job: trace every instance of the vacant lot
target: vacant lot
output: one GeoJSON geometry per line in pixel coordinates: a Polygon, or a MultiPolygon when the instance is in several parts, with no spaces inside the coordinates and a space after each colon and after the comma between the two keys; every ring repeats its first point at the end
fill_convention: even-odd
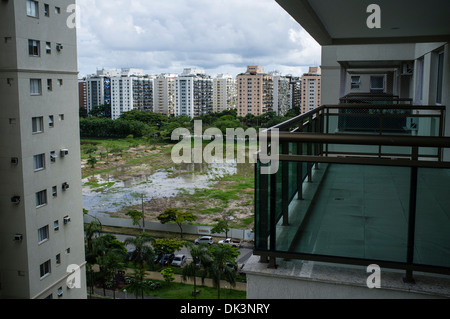
{"type": "MultiPolygon", "coordinates": [[[[95,174],[114,174],[114,177],[123,180],[132,179],[138,176],[149,175],[159,171],[170,172],[170,178],[182,176],[188,178],[193,174],[206,174],[204,164],[191,164],[188,170],[184,164],[175,165],[171,159],[172,144],[165,144],[149,143],[145,140],[128,138],[111,140],[101,139],[82,139],[82,175],[90,180],[82,187],[89,187],[100,192],[110,187],[110,183],[100,183],[95,179],[95,174]]],[[[230,216],[232,227],[251,229],[253,225],[254,197],[254,166],[248,162],[244,164],[236,164],[235,173],[214,178],[212,186],[208,188],[184,189],[174,197],[160,197],[144,202],[144,210],[147,221],[157,221],[156,216],[168,208],[178,208],[194,213],[198,218],[195,224],[210,225],[226,216],[230,216]]],[[[125,213],[132,209],[142,210],[141,204],[106,212],[113,216],[126,217],[125,213]]]]}

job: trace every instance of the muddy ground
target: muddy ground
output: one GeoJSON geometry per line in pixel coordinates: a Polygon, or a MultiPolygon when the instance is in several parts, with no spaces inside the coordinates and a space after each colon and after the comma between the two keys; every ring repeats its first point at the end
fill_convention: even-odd
{"type": "MultiPolygon", "coordinates": [[[[185,211],[189,211],[196,215],[197,219],[193,224],[204,225],[213,225],[217,220],[225,218],[231,219],[230,226],[248,229],[253,228],[254,200],[254,165],[248,162],[244,164],[237,164],[237,174],[225,176],[216,180],[214,186],[208,189],[187,190],[174,197],[155,198],[144,203],[145,220],[150,221],[158,221],[156,217],[167,208],[178,208],[185,211]]],[[[93,167],[87,163],[88,155],[83,153],[84,146],[92,141],[82,141],[82,173],[83,177],[106,172],[114,171],[115,177],[124,180],[145,174],[151,174],[159,170],[170,170],[172,177],[192,173],[183,169],[182,165],[175,165],[170,158],[172,145],[139,143],[139,145],[131,145],[122,144],[120,148],[116,148],[111,152],[111,147],[106,148],[104,143],[96,145],[98,150],[91,154],[97,161],[93,167]],[[125,168],[118,170],[115,168],[125,168]],[[106,157],[107,148],[108,152],[106,157]]],[[[113,216],[128,218],[125,213],[132,209],[141,210],[141,204],[116,211],[108,212],[113,216]]]]}

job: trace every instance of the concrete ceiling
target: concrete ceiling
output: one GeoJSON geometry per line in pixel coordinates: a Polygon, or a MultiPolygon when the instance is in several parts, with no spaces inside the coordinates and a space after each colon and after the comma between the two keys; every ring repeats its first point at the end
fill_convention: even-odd
{"type": "Polygon", "coordinates": [[[358,44],[400,43],[423,42],[448,42],[450,38],[450,0],[444,0],[321,0],[275,0],[321,45],[358,44]],[[381,28],[370,29],[366,22],[371,13],[366,10],[370,4],[379,4],[381,15],[381,28]]]}

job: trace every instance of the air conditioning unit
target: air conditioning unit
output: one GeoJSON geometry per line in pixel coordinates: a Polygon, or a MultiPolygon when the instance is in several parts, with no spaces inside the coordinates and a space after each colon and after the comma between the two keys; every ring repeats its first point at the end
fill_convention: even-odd
{"type": "Polygon", "coordinates": [[[14,196],[11,198],[11,202],[14,204],[18,205],[20,202],[20,196],[14,196]]]}
{"type": "Polygon", "coordinates": [[[51,163],[52,162],[56,162],[56,159],[57,157],[55,153],[51,153],[50,156],[51,163]]]}
{"type": "Polygon", "coordinates": [[[64,224],[67,224],[71,222],[71,218],[68,216],[64,217],[63,220],[64,224]]]}
{"type": "Polygon", "coordinates": [[[11,164],[17,165],[19,163],[19,159],[16,157],[12,157],[11,160],[11,164]]]}
{"type": "Polygon", "coordinates": [[[14,236],[14,240],[17,241],[22,241],[23,239],[23,235],[21,234],[17,234],[14,236]]]}
{"type": "Polygon", "coordinates": [[[67,156],[69,154],[69,150],[67,149],[61,149],[60,152],[60,156],[63,157],[67,156]]]}
{"type": "Polygon", "coordinates": [[[62,184],[62,188],[64,191],[68,189],[69,189],[69,184],[66,182],[62,184]]]}
{"type": "Polygon", "coordinates": [[[56,49],[58,50],[56,51],[61,51],[63,49],[63,45],[61,44],[57,44],[56,49]]]}

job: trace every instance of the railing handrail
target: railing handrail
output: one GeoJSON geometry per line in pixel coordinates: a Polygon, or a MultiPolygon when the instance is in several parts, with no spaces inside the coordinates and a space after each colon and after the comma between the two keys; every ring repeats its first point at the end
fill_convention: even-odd
{"type": "Polygon", "coordinates": [[[424,105],[384,104],[363,104],[355,103],[353,104],[345,104],[323,105],[316,108],[305,113],[299,115],[288,120],[278,124],[263,131],[265,133],[270,131],[273,129],[279,129],[280,131],[284,129],[308,119],[325,110],[326,109],[381,109],[422,110],[436,110],[442,112],[446,111],[446,107],[442,105],[424,105]]]}
{"type": "MultiPolygon", "coordinates": [[[[302,142],[311,143],[338,144],[369,145],[398,146],[413,147],[427,147],[450,148],[450,137],[409,136],[389,135],[367,135],[345,134],[307,133],[309,132],[278,132],[279,142],[293,142],[298,143],[302,142]]],[[[269,131],[267,134],[268,138],[272,137],[269,131]]]]}

